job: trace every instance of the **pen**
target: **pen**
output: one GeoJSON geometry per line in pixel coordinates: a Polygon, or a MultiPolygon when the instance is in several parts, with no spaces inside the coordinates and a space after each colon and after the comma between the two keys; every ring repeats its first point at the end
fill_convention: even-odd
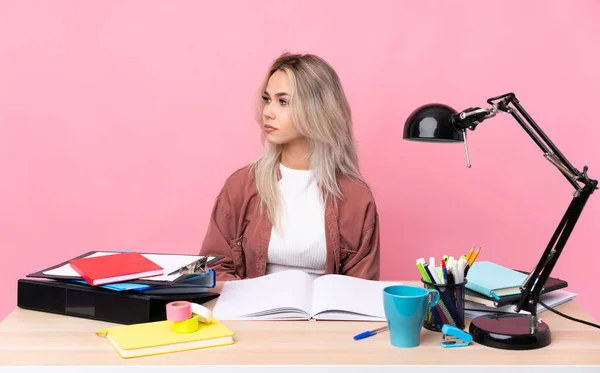
{"type": "MultiPolygon", "coordinates": [[[[427,273],[434,282],[436,284],[441,284],[442,282],[437,275],[435,271],[435,267],[434,267],[430,269],[428,264],[424,264],[424,268],[427,273]]],[[[442,325],[444,324],[438,311],[439,306],[435,304],[435,306],[430,308],[431,315],[432,315],[435,321],[438,325],[442,325]]],[[[438,291],[441,293],[445,291],[443,287],[438,287],[438,291]]]]}
{"type": "MultiPolygon", "coordinates": [[[[453,275],[452,268],[453,267],[449,266],[447,268],[447,284],[449,285],[453,285],[457,284],[455,276],[453,275]]],[[[452,305],[456,304],[456,300],[455,293],[454,291],[448,291],[451,300],[450,304],[446,305],[449,307],[452,305]]],[[[440,295],[441,297],[441,292],[440,295]]]]}
{"type": "Polygon", "coordinates": [[[384,331],[387,331],[389,327],[387,326],[383,326],[385,327],[378,328],[370,331],[366,331],[354,336],[353,339],[356,340],[364,339],[377,334],[384,331]]]}
{"type": "MultiPolygon", "coordinates": [[[[449,260],[446,264],[447,272],[447,276],[449,280],[450,281],[452,281],[454,279],[456,279],[454,273],[452,263],[453,265],[453,262],[449,260]]],[[[450,285],[450,282],[449,283],[450,285]]]]}
{"type": "Polygon", "coordinates": [[[440,292],[440,300],[438,304],[442,313],[449,322],[447,322],[457,326],[459,322],[462,319],[458,313],[456,306],[456,302],[452,298],[451,293],[447,292],[440,292]]]}
{"type": "Polygon", "coordinates": [[[466,270],[467,263],[466,259],[465,259],[461,257],[458,262],[457,265],[460,278],[461,278],[460,283],[464,282],[466,270]]]}
{"type": "Polygon", "coordinates": [[[448,284],[447,272],[447,268],[446,263],[443,259],[442,261],[442,266],[443,278],[443,282],[444,284],[448,284]]]}
{"type": "Polygon", "coordinates": [[[436,280],[434,276],[435,275],[435,271],[432,272],[429,268],[429,266],[428,264],[424,264],[423,267],[426,273],[430,279],[430,283],[433,284],[437,284],[439,280],[439,279],[436,280]]]}
{"type": "Polygon", "coordinates": [[[447,284],[449,285],[453,285],[455,284],[455,280],[454,276],[451,271],[447,270],[447,284]]]}

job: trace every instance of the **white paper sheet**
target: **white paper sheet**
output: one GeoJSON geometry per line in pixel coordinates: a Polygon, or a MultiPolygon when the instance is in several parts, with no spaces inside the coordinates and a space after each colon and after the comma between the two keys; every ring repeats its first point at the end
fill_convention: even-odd
{"type": "MultiPolygon", "coordinates": [[[[497,311],[514,313],[514,304],[496,308],[488,307],[484,305],[466,300],[465,304],[465,308],[474,309],[479,310],[477,311],[465,310],[465,318],[474,318],[486,314],[497,312],[497,311]]],[[[548,293],[540,294],[540,300],[549,306],[553,308],[559,305],[575,298],[578,294],[562,290],[557,290],[548,293]]],[[[547,310],[545,307],[538,303],[537,306],[537,314],[547,310]]],[[[521,313],[529,313],[526,311],[522,310],[521,313]]]]}
{"type": "MultiPolygon", "coordinates": [[[[141,254],[145,257],[160,266],[164,269],[164,274],[160,276],[156,276],[148,278],[146,280],[167,281],[173,281],[180,276],[179,274],[169,275],[168,274],[201,258],[201,256],[193,255],[154,254],[141,254]]],[[[68,276],[81,277],[68,263],[58,268],[42,272],[46,275],[59,276],[68,276]]],[[[86,257],[94,257],[118,254],[121,252],[97,252],[86,257]]],[[[208,257],[208,261],[212,260],[215,257],[208,257]]]]}

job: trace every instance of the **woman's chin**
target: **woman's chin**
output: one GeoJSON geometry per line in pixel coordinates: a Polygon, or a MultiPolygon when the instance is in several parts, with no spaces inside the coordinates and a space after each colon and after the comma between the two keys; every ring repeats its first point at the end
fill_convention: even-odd
{"type": "Polygon", "coordinates": [[[281,145],[285,143],[285,141],[270,133],[266,133],[265,136],[265,140],[271,144],[274,145],[281,145]]]}

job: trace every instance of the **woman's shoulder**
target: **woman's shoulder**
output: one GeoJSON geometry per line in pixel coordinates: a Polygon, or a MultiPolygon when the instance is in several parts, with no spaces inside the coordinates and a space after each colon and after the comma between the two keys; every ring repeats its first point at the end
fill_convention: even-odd
{"type": "Polygon", "coordinates": [[[256,193],[256,186],[254,176],[254,171],[251,165],[245,165],[245,166],[238,168],[227,177],[223,185],[221,194],[227,194],[230,199],[242,199],[242,200],[250,198],[256,193]]]}
{"type": "Polygon", "coordinates": [[[254,183],[254,172],[252,166],[249,164],[244,166],[237,169],[228,176],[225,181],[225,186],[232,186],[237,187],[246,184],[250,182],[254,183]]]}
{"type": "Polygon", "coordinates": [[[375,202],[374,195],[371,187],[366,181],[347,175],[341,175],[338,179],[340,189],[343,195],[343,199],[346,203],[350,203],[363,205],[367,205],[375,202]]]}

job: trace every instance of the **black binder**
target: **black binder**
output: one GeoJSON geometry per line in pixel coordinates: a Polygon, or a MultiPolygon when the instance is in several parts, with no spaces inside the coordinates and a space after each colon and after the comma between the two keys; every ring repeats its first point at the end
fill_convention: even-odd
{"type": "Polygon", "coordinates": [[[201,304],[218,297],[219,293],[209,291],[204,293],[183,294],[147,295],[131,291],[115,291],[87,285],[53,280],[40,280],[18,279],[17,306],[25,309],[123,324],[132,324],[166,320],[166,303],[178,300],[185,300],[195,303],[201,304]]]}

